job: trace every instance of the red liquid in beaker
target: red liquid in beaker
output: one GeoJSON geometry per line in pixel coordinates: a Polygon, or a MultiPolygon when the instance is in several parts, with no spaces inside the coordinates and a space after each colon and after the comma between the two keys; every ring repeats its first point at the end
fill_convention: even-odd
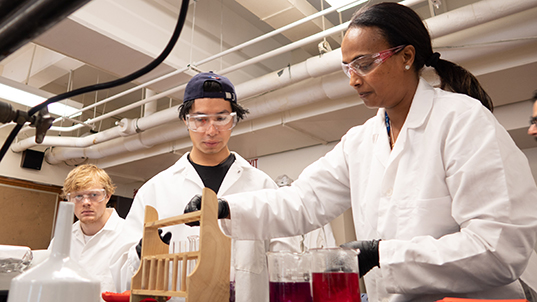
{"type": "Polygon", "coordinates": [[[322,273],[312,273],[313,301],[316,302],[360,302],[359,278],[358,273],[334,272],[326,272],[322,273]]]}
{"type": "Polygon", "coordinates": [[[311,289],[309,282],[270,282],[270,302],[312,302],[311,289]]]}

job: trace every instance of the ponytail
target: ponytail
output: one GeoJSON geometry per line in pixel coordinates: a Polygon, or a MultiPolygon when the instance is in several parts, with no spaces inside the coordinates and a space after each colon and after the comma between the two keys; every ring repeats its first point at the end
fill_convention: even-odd
{"type": "Polygon", "coordinates": [[[492,112],[493,110],[493,104],[491,98],[482,87],[475,76],[461,66],[449,61],[441,59],[439,53],[435,52],[424,65],[434,67],[441,80],[441,84],[440,88],[444,90],[449,90],[454,92],[466,94],[478,100],[488,109],[492,112]]]}

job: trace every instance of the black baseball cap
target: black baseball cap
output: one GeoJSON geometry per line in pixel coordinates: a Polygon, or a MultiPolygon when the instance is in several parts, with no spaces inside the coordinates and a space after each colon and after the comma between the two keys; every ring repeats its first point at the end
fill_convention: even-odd
{"type": "Polygon", "coordinates": [[[203,98],[221,98],[236,103],[237,101],[235,90],[233,85],[228,78],[216,74],[212,72],[200,73],[194,76],[188,83],[185,90],[184,96],[183,103],[192,100],[203,98]],[[216,92],[208,92],[204,91],[203,87],[205,82],[210,81],[221,83],[220,84],[222,87],[222,91],[216,92]]]}

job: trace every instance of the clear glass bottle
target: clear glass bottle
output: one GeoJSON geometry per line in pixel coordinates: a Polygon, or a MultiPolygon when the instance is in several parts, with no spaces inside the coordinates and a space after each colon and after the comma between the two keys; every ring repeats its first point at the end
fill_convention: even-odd
{"type": "Polygon", "coordinates": [[[70,302],[74,301],[81,302],[95,302],[100,301],[100,282],[89,275],[77,262],[70,258],[71,238],[72,229],[74,204],[67,202],[61,202],[59,208],[56,224],[51,254],[47,260],[23,273],[12,280],[8,296],[8,302],[70,302]]]}

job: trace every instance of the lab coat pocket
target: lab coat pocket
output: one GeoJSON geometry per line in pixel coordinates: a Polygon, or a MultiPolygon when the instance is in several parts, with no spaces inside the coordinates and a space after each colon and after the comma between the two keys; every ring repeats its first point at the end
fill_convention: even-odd
{"type": "Polygon", "coordinates": [[[260,274],[263,270],[266,262],[265,257],[265,245],[263,241],[258,241],[238,240],[234,242],[233,249],[233,256],[236,270],[244,271],[257,274],[260,274]]]}
{"type": "Polygon", "coordinates": [[[439,238],[444,235],[455,232],[459,230],[459,226],[452,217],[452,200],[450,195],[441,197],[426,199],[418,199],[414,201],[401,202],[400,209],[399,230],[403,232],[405,236],[411,238],[415,236],[427,235],[439,238]]]}

